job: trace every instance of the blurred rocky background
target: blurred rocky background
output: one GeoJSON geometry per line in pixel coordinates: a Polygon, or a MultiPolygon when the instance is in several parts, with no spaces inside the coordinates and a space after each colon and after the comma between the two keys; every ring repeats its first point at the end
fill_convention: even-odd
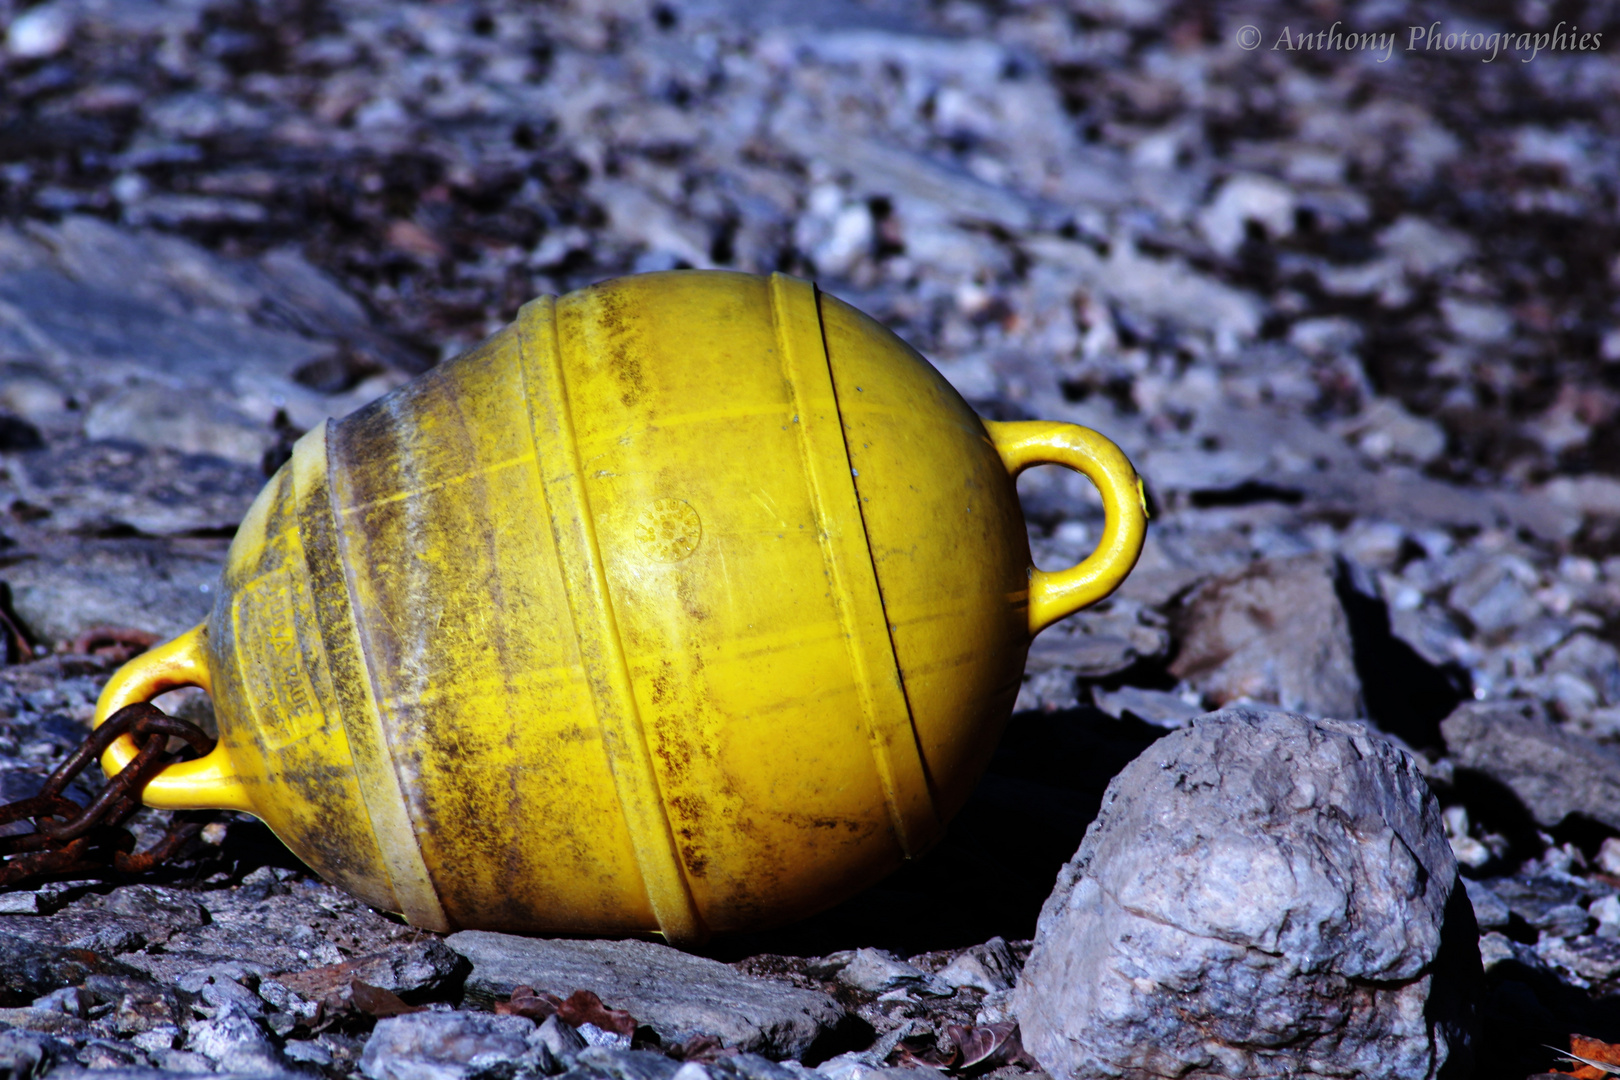
{"type": "MultiPolygon", "coordinates": [[[[791,1080],[808,1061],[834,1080],[900,1067],[970,1075],[1040,1068],[1010,1037],[1012,988],[1044,902],[1119,771],[1166,733],[1225,705],[1363,722],[1420,769],[1438,817],[1404,786],[1403,819],[1441,830],[1464,878],[1423,901],[1434,930],[1478,922],[1478,1074],[1519,1078],[1551,1068],[1571,1035],[1620,1041],[1620,186],[1620,9],[1603,0],[1479,3],[1030,0],[508,0],[0,0],[0,795],[22,797],[82,738],[99,687],[124,654],[200,620],[235,523],[296,437],[481,340],[531,297],[634,271],[700,266],[798,273],[879,318],[920,349],[986,417],[1070,419],[1114,438],[1143,473],[1154,517],[1142,563],[1117,596],[1036,640],[1018,710],[983,785],[939,849],[862,897],[796,928],[713,946],[716,965],[671,980],[743,979],[760,994],[747,1023],[677,1020],[606,985],[544,985],[545,956],[528,969],[567,1009],[478,971],[503,949],[413,932],[318,883],[249,819],[222,821],[175,867],[139,879],[60,882],[0,898],[0,1075],[91,1069],[459,1078],[576,1070],[582,1078],[791,1080]],[[1391,47],[1333,48],[1333,33],[1389,33],[1391,47]]],[[[1042,467],[1020,481],[1038,564],[1076,562],[1100,536],[1100,504],[1078,476],[1042,467]]],[[[1426,1075],[1441,1064],[1430,1028],[1425,1051],[1312,1065],[1334,1075],[1426,1075]]],[[[1175,1068],[1219,1076],[1224,1062],[1152,1026],[1116,1039],[1178,1044],[1175,1068]]],[[[1125,1048],[1098,1059],[1111,1075],[1159,1075],[1125,1048]]],[[[1429,980],[1434,951],[1398,952],[1406,979],[1429,980]]],[[[1333,976],[1312,1001],[1354,998],[1358,976],[1333,976]]],[[[206,720],[197,694],[164,703],[206,720]]],[[[1411,838],[1434,874],[1452,864],[1411,838]]]]}

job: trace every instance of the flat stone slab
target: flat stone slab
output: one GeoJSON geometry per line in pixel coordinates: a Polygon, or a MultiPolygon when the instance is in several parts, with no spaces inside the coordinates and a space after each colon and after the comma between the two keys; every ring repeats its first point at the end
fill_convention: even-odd
{"type": "Polygon", "coordinates": [[[524,984],[565,998],[575,990],[592,990],[608,1007],[627,1010],[641,1023],[651,1026],[666,1043],[705,1033],[720,1037],[725,1045],[775,1058],[797,1058],[846,1019],[844,1009],[827,994],[743,974],[727,965],[661,945],[637,940],[614,941],[539,939],[482,931],[461,931],[446,938],[444,943],[473,963],[465,984],[467,999],[487,1003],[508,998],[515,987],[524,984]]]}

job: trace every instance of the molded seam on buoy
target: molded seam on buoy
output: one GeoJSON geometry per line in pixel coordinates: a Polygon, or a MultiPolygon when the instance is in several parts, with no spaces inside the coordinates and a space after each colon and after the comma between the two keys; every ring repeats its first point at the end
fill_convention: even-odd
{"type": "Polygon", "coordinates": [[[357,624],[352,566],[344,537],[330,451],[333,422],[329,420],[316,452],[292,459],[299,525],[319,625],[359,785],[379,851],[401,913],[411,924],[438,932],[452,930],[420,850],[390,750],[364,641],[357,624]]]}
{"type": "Polygon", "coordinates": [[[770,278],[772,317],[784,371],[791,388],[801,453],[816,513],[825,568],[837,608],[877,770],[895,837],[905,857],[916,857],[934,841],[941,828],[928,783],[881,598],[833,384],[814,285],[777,273],[770,278]]]}
{"type": "MultiPolygon", "coordinates": [[[[921,747],[921,740],[916,731],[915,714],[899,659],[899,650],[895,639],[896,625],[889,619],[887,599],[884,594],[882,576],[877,573],[877,557],[872,547],[859,472],[852,464],[850,470],[857,509],[882,613],[883,630],[888,640],[896,678],[906,705],[906,713],[930,805],[929,833],[924,848],[931,846],[944,830],[934,799],[934,780],[921,747]]],[[[850,439],[838,393],[838,379],[832,376],[832,361],[827,339],[821,304],[822,290],[813,286],[817,323],[821,338],[821,355],[828,368],[829,382],[839,421],[839,431],[846,456],[853,462],[849,447],[850,439]]]]}
{"type": "Polygon", "coordinates": [[[649,902],[664,938],[676,945],[700,944],[708,936],[686,879],[649,749],[609,591],[594,518],[585,487],[569,405],[554,298],[544,296],[524,306],[519,312],[519,351],[540,479],[556,550],[561,566],[580,655],[604,749],[649,902]]]}

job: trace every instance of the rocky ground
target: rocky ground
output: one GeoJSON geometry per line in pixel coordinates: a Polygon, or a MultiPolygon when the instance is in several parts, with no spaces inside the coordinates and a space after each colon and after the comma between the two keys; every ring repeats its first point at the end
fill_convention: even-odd
{"type": "MultiPolygon", "coordinates": [[[[221,820],[174,866],[137,878],[59,882],[0,898],[0,1074],[89,1069],[435,1077],[574,1071],[581,1077],[790,1080],[809,1067],[841,1080],[888,1065],[974,1074],[1039,1068],[1011,1038],[1008,998],[1048,893],[1122,767],[1194,716],[1236,701],[1367,723],[1412,754],[1435,797],[1480,930],[1478,1074],[1518,1078],[1551,1068],[1571,1033],[1620,1041],[1620,270],[1620,14],[1602,0],[1484,4],[906,0],[504,3],[497,0],[0,0],[0,553],[6,666],[0,668],[0,796],[24,797],[80,738],[121,645],[86,632],[112,625],[166,638],[202,618],[232,529],[296,436],[478,342],[528,299],[627,272],[692,266],[795,272],[878,317],[922,350],[986,417],[1070,419],[1117,440],[1143,473],[1154,517],[1142,563],[1117,596],[1036,640],[1017,712],[983,784],[940,848],[863,896],[795,928],[712,945],[713,963],[669,978],[726,1006],[628,998],[560,944],[497,978],[489,944],[417,932],[318,882],[251,819],[221,820]],[[1390,47],[1328,48],[1332,30],[1392,34],[1390,47]]],[[[1096,542],[1102,516],[1084,480],[1044,467],[1020,481],[1037,563],[1065,566],[1096,542]]],[[[195,693],[164,704],[206,720],[195,693]]]]}

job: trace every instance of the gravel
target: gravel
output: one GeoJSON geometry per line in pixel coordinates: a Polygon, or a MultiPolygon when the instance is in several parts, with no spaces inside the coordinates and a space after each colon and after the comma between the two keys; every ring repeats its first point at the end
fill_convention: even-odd
{"type": "MultiPolygon", "coordinates": [[[[1426,5],[1356,2],[1318,11],[1260,1],[1074,0],[1062,4],[840,0],[383,3],[379,0],[0,0],[0,798],[27,797],[78,741],[123,646],[81,636],[108,627],[169,638],[205,617],[230,535],[295,438],[484,339],[530,298],[638,270],[708,266],[801,273],[897,330],[988,417],[1068,419],[1118,441],[1143,473],[1154,517],[1141,564],[1116,596],[1036,639],[1013,717],[983,783],[936,849],[849,903],[796,925],[712,946],[739,973],[835,1001],[851,1019],[807,1059],[841,1078],[903,1069],[951,1044],[950,1026],[996,1023],[1058,870],[1074,856],[1112,778],[1158,741],[1221,705],[1282,706],[1329,720],[1356,719],[1409,752],[1431,790],[1484,934],[1479,1075],[1519,1079],[1555,1064],[1544,1044],[1607,1032],[1616,934],[1614,760],[1620,740],[1620,111],[1619,21],[1603,4],[1426,5]],[[1413,28],[1550,35],[1561,21],[1604,36],[1600,49],[1408,49],[1413,28]],[[1395,35],[1390,53],[1272,46],[1340,27],[1395,35]],[[919,971],[876,991],[838,978],[863,951],[919,971]]],[[[0,896],[2,1073],[106,1077],[274,1069],[354,1076],[377,1018],[373,985],[416,1006],[489,1015],[441,944],[317,881],[253,821],[227,814],[168,869],[137,878],[52,881],[0,896]]],[[[1080,560],[1102,532],[1096,497],[1078,476],[1037,468],[1019,482],[1036,563],[1052,569],[1080,560]]],[[[792,1062],[678,1051],[661,1037],[572,1067],[580,1077],[793,1080],[792,1062]]],[[[207,699],[190,693],[163,704],[208,724],[207,699]]],[[[145,811],[134,831],[151,843],[172,815],[145,811]]]]}

